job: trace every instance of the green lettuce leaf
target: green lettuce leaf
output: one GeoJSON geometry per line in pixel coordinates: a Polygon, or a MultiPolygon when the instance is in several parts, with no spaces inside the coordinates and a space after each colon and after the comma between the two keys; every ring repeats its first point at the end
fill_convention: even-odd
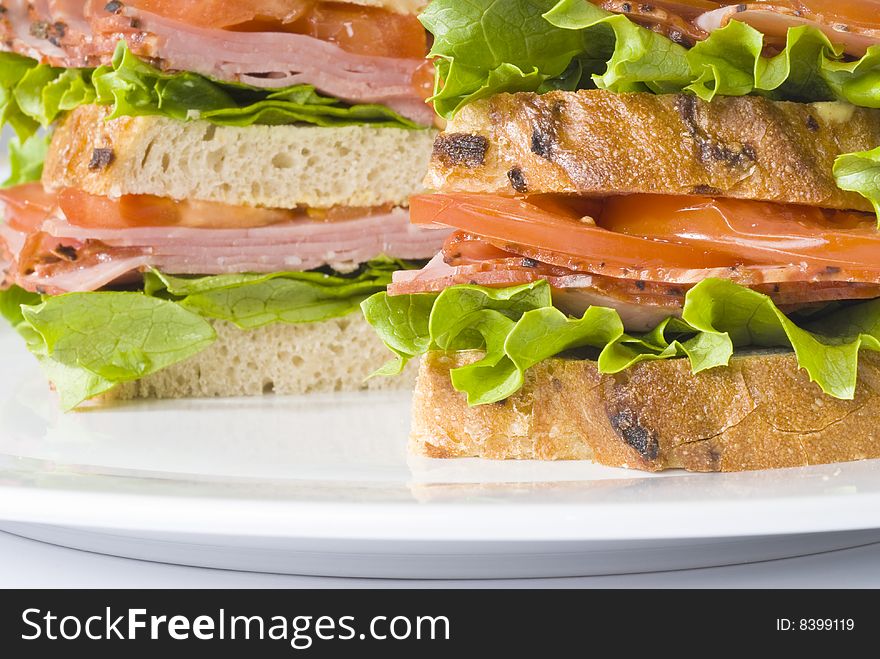
{"type": "Polygon", "coordinates": [[[231,322],[243,329],[253,329],[273,323],[298,323],[322,321],[356,312],[362,301],[387,287],[394,271],[413,266],[397,261],[382,259],[372,261],[356,272],[349,275],[333,274],[315,271],[262,274],[236,274],[201,277],[174,277],[154,271],[147,275],[146,289],[150,294],[175,300],[179,305],[203,317],[231,322]]]}
{"type": "Polygon", "coordinates": [[[91,69],[64,69],[52,67],[12,53],[0,53],[0,126],[10,123],[21,141],[28,139],[39,128],[51,125],[65,113],[81,105],[93,103],[113,106],[111,117],[157,115],[181,120],[200,119],[219,125],[240,126],[306,123],[324,127],[368,124],[404,128],[421,128],[418,124],[381,105],[373,104],[349,105],[334,98],[322,96],[311,85],[298,85],[275,90],[258,89],[247,85],[219,82],[191,72],[163,72],[140,59],[121,40],[109,65],[91,69]]]}
{"type": "Polygon", "coordinates": [[[174,303],[133,292],[76,293],[42,299],[17,287],[0,292],[0,312],[24,339],[30,351],[38,358],[45,373],[58,392],[64,409],[68,410],[115,387],[120,383],[141,378],[187,358],[209,346],[216,338],[213,328],[206,320],[174,303]]]}
{"type": "Polygon", "coordinates": [[[880,47],[872,47],[862,59],[848,63],[841,52],[820,30],[806,25],[789,30],[784,50],[772,57],[763,56],[765,40],[763,33],[735,20],[689,50],[663,36],[639,26],[622,15],[610,13],[585,0],[512,0],[502,3],[491,0],[434,0],[420,19],[435,38],[431,56],[436,58],[437,82],[433,99],[438,113],[451,119],[464,105],[497,93],[597,87],[618,92],[651,91],[658,93],[689,91],[708,101],[716,95],[765,94],[777,99],[808,102],[839,100],[866,107],[880,107],[880,47]]]}
{"type": "Polygon", "coordinates": [[[401,374],[409,360],[429,350],[431,345],[430,333],[428,325],[431,312],[437,296],[432,294],[393,296],[389,296],[384,291],[378,293],[364,301],[361,305],[365,318],[377,331],[383,339],[386,345],[397,357],[372,374],[390,376],[401,374]]]}
{"type": "Polygon", "coordinates": [[[65,409],[70,409],[123,383],[138,379],[179,362],[209,347],[217,339],[211,320],[228,321],[247,331],[272,323],[315,322],[354,313],[363,300],[386,288],[394,271],[414,267],[412,263],[380,257],[362,266],[358,271],[346,275],[322,271],[194,277],[173,277],[153,270],[145,275],[143,291],[78,293],[45,298],[15,287],[0,292],[0,313],[22,337],[58,391],[65,409]]]}
{"type": "Polygon", "coordinates": [[[0,184],[0,187],[8,187],[41,180],[42,173],[45,156],[47,152],[50,139],[49,135],[34,134],[22,144],[16,135],[11,138],[8,145],[9,149],[8,155],[10,170],[10,176],[0,184]]]}
{"type": "Polygon", "coordinates": [[[0,291],[0,314],[12,327],[16,331],[26,338],[27,328],[27,323],[22,312],[22,306],[32,306],[41,303],[41,296],[37,294],[26,291],[16,286],[14,286],[6,290],[0,291]]]}
{"type": "Polygon", "coordinates": [[[429,56],[436,58],[438,82],[433,100],[436,111],[443,116],[451,117],[465,104],[501,91],[535,91],[550,78],[561,76],[583,49],[582,39],[575,33],[556,29],[542,18],[542,14],[552,7],[553,3],[547,0],[517,0],[513,2],[434,0],[418,18],[435,37],[429,56]]]}
{"type": "Polygon", "coordinates": [[[451,371],[452,386],[466,394],[470,405],[493,403],[509,397],[522,387],[526,371],[540,361],[575,350],[585,351],[596,360],[601,373],[618,373],[642,361],[675,358],[688,358],[693,373],[727,365],[736,347],[777,347],[793,349],[799,364],[827,395],[843,399],[854,398],[860,349],[880,350],[880,301],[855,304],[812,316],[803,328],[780,311],[768,296],[721,279],[706,279],[688,292],[681,318],[668,318],[652,331],[638,336],[628,335],[616,310],[592,306],[579,318],[569,317],[552,305],[550,285],[543,281],[502,290],[470,286],[450,287],[438,295],[373,296],[361,304],[366,318],[397,357],[377,374],[398,374],[408,360],[432,350],[457,351],[480,350],[482,359],[451,371]]]}
{"type": "Polygon", "coordinates": [[[838,187],[844,190],[857,192],[871,201],[880,220],[880,147],[870,151],[847,154],[838,157],[835,162],[833,171],[838,187]]]}

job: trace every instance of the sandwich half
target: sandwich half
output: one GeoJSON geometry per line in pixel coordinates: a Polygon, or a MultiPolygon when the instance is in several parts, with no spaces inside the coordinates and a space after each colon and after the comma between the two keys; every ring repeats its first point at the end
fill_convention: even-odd
{"type": "Polygon", "coordinates": [[[736,471],[880,457],[880,235],[877,216],[880,206],[880,34],[875,3],[761,2],[729,6],[704,0],[650,3],[520,0],[505,3],[435,0],[420,18],[434,36],[435,109],[450,122],[436,140],[426,186],[437,192],[411,199],[412,222],[454,229],[440,253],[421,271],[397,272],[388,290],[363,303],[364,314],[397,357],[380,372],[393,375],[414,357],[422,359],[414,403],[413,452],[424,456],[535,459],[592,459],[603,464],[650,470],[736,471]]]}
{"type": "Polygon", "coordinates": [[[419,191],[432,147],[434,114],[425,103],[433,74],[425,58],[428,36],[414,14],[420,3],[403,0],[364,0],[349,3],[261,0],[247,2],[132,0],[125,2],[4,2],[0,22],[0,116],[16,133],[10,148],[11,178],[0,192],[0,309],[37,356],[67,409],[96,398],[258,395],[267,392],[298,393],[388,386],[362,382],[383,360],[384,349],[358,312],[360,302],[386,287],[394,270],[420,266],[438,250],[449,230],[424,230],[409,224],[408,198],[419,191]]]}

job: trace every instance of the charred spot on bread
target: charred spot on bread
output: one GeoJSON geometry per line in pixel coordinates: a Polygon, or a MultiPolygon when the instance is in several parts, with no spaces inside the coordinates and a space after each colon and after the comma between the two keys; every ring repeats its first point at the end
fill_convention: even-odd
{"type": "Polygon", "coordinates": [[[469,133],[452,133],[439,135],[434,143],[432,156],[447,166],[464,166],[470,168],[477,168],[484,164],[489,142],[485,136],[469,133]]]}
{"type": "Polygon", "coordinates": [[[819,124],[813,115],[809,114],[805,122],[808,129],[813,132],[817,132],[820,128],[819,124]]]}
{"type": "Polygon", "coordinates": [[[532,129],[530,144],[531,152],[547,160],[554,161],[560,141],[559,136],[566,110],[566,101],[562,98],[555,98],[549,101],[539,96],[526,106],[526,110],[531,121],[532,129]]]}
{"type": "Polygon", "coordinates": [[[756,151],[750,143],[734,144],[729,144],[711,136],[701,125],[698,116],[699,101],[697,97],[689,94],[680,94],[675,102],[675,107],[682,119],[688,134],[698,148],[700,160],[706,164],[717,162],[723,163],[732,169],[746,169],[753,165],[757,159],[756,151]]]}
{"type": "Polygon", "coordinates": [[[542,158],[548,159],[552,158],[555,140],[551,133],[544,132],[538,128],[533,130],[531,140],[531,151],[542,158]]]}
{"type": "Polygon", "coordinates": [[[514,167],[507,172],[508,179],[510,180],[512,186],[515,191],[524,194],[528,192],[528,185],[522,170],[518,167],[514,167]]]}
{"type": "Polygon", "coordinates": [[[91,171],[104,169],[110,166],[115,159],[115,155],[112,148],[94,148],[91,157],[87,168],[91,171]]]}
{"type": "Polygon", "coordinates": [[[650,461],[656,459],[659,453],[659,445],[656,433],[641,425],[636,414],[631,409],[627,408],[609,415],[610,424],[616,433],[643,458],[650,461]]]}
{"type": "Polygon", "coordinates": [[[694,195],[705,196],[718,196],[723,194],[723,191],[715,187],[708,185],[704,184],[700,184],[693,187],[690,193],[694,195]]]}

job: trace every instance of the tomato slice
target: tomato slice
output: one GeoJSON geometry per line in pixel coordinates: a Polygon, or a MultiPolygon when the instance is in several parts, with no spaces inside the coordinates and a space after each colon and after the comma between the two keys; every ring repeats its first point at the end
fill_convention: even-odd
{"type": "MultiPolygon", "coordinates": [[[[865,27],[880,27],[880,0],[748,0],[741,5],[753,7],[764,5],[769,9],[775,8],[798,12],[805,17],[815,19],[827,24],[859,25],[865,27]]],[[[707,11],[738,4],[730,1],[704,0],[656,0],[649,5],[659,7],[687,19],[691,19],[707,11]]],[[[610,6],[619,4],[609,0],[598,4],[610,6]]]]}
{"type": "Polygon", "coordinates": [[[317,3],[313,0],[131,0],[126,0],[126,5],[196,26],[210,28],[226,28],[259,19],[283,24],[295,21],[314,7],[317,3]]]}
{"type": "Polygon", "coordinates": [[[863,27],[880,28],[880,0],[753,0],[754,4],[789,7],[807,16],[811,15],[825,23],[830,24],[835,23],[847,26],[858,25],[863,27]]]}
{"type": "Polygon", "coordinates": [[[342,49],[356,54],[403,58],[424,58],[427,52],[427,32],[415,16],[398,14],[385,10],[355,5],[325,2],[319,3],[293,26],[295,30],[313,37],[336,44],[342,49]]]}
{"type": "Polygon", "coordinates": [[[70,224],[83,228],[106,229],[120,229],[144,227],[179,227],[217,229],[247,229],[300,220],[309,220],[317,222],[339,222],[390,213],[393,207],[389,205],[374,207],[333,207],[325,209],[268,209],[194,200],[177,201],[172,199],[148,195],[126,195],[116,199],[108,197],[92,195],[79,189],[67,188],[55,193],[46,192],[40,183],[31,183],[0,190],[0,207],[5,207],[2,214],[6,223],[17,231],[30,234],[39,231],[46,220],[59,208],[70,224]]]}
{"type": "Polygon", "coordinates": [[[380,8],[313,0],[153,0],[128,0],[126,4],[198,27],[254,32],[288,32],[308,35],[337,45],[344,50],[357,54],[398,58],[423,58],[427,52],[427,33],[414,15],[399,14],[380,8]]]}
{"type": "Polygon", "coordinates": [[[221,203],[191,200],[177,201],[172,199],[147,195],[127,195],[116,199],[92,195],[78,189],[68,188],[60,191],[57,196],[57,203],[70,224],[85,228],[116,229],[142,227],[172,226],[219,229],[232,228],[252,228],[285,222],[302,217],[298,211],[269,209],[229,205],[221,203]]]}
{"type": "Polygon", "coordinates": [[[526,199],[474,194],[420,195],[411,200],[412,222],[444,224],[485,238],[499,249],[534,257],[543,262],[581,272],[631,272],[661,269],[713,269],[755,265],[780,266],[796,264],[833,273],[843,266],[862,272],[880,273],[880,236],[873,215],[739,200],[653,195],[633,195],[594,200],[556,196],[533,196],[526,199]]]}
{"type": "Polygon", "coordinates": [[[770,264],[803,263],[833,267],[840,265],[880,267],[880,234],[877,230],[875,217],[863,213],[826,210],[822,208],[730,199],[635,195],[609,198],[605,204],[599,222],[606,229],[627,235],[666,240],[703,247],[719,254],[738,255],[746,261],[770,264]]]}
{"type": "MultiPolygon", "coordinates": [[[[585,199],[535,196],[524,199],[474,194],[418,195],[410,200],[411,221],[421,224],[441,224],[485,237],[502,249],[515,252],[522,247],[538,250],[541,261],[582,271],[593,271],[609,267],[624,268],[653,268],[675,263],[677,267],[698,268],[714,267],[715,259],[710,251],[660,239],[648,239],[613,232],[598,226],[587,211],[601,210],[600,202],[585,199]]],[[[734,265],[736,261],[728,258],[724,265],[734,265]]]]}
{"type": "Polygon", "coordinates": [[[55,196],[45,191],[41,183],[36,182],[0,189],[0,206],[4,207],[2,215],[6,224],[16,231],[23,233],[37,232],[56,205],[55,196]]]}

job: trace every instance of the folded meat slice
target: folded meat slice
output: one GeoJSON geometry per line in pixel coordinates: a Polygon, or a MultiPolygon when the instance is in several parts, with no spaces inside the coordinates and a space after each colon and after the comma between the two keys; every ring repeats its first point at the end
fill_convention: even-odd
{"type": "MultiPolygon", "coordinates": [[[[425,32],[418,26],[422,47],[409,36],[402,56],[368,54],[344,48],[331,33],[315,32],[326,38],[282,31],[235,31],[189,23],[122,3],[108,3],[104,0],[27,2],[23,0],[11,0],[5,3],[6,12],[0,16],[0,48],[12,50],[55,66],[70,67],[89,67],[109,63],[118,40],[125,39],[133,52],[166,69],[191,71],[224,81],[245,83],[259,88],[276,88],[298,84],[311,84],[323,93],[353,104],[376,103],[383,104],[424,125],[433,123],[433,111],[423,101],[430,92],[430,68],[420,54],[426,51],[425,32]]],[[[417,23],[415,17],[405,17],[417,23]]]]}
{"type": "Polygon", "coordinates": [[[410,224],[408,209],[398,208],[377,211],[345,219],[310,219],[304,212],[299,218],[277,223],[241,228],[208,228],[204,226],[138,226],[106,227],[67,217],[38,186],[28,185],[0,192],[0,205],[7,224],[0,224],[0,254],[7,263],[6,282],[52,294],[76,291],[89,291],[137,278],[138,272],[147,268],[155,268],[170,274],[206,275],[251,272],[262,273],[309,270],[326,266],[342,272],[354,270],[362,263],[382,255],[405,259],[427,259],[435,254],[449,233],[448,228],[427,229],[410,224]]]}
{"type": "Polygon", "coordinates": [[[862,57],[869,47],[880,42],[880,3],[876,0],[754,0],[742,3],[722,2],[707,0],[655,0],[649,3],[643,3],[618,0],[593,1],[610,12],[625,14],[636,22],[651,28],[684,45],[691,45],[695,42],[707,38],[710,33],[727,25],[732,20],[743,22],[755,27],[765,35],[769,44],[778,45],[784,44],[787,31],[791,28],[805,25],[814,27],[825,33],[834,44],[841,46],[847,55],[862,57]]]}
{"type": "Polygon", "coordinates": [[[732,20],[746,23],[764,33],[772,42],[783,43],[789,29],[801,26],[815,27],[824,33],[833,44],[841,46],[846,54],[861,58],[871,46],[880,43],[880,2],[873,0],[846,1],[833,3],[804,0],[769,0],[731,5],[708,11],[694,20],[695,25],[706,33],[710,33],[727,25],[732,20]]]}
{"type": "Polygon", "coordinates": [[[443,250],[421,270],[396,272],[387,292],[392,295],[438,292],[455,285],[476,285],[501,288],[546,280],[554,290],[554,305],[572,315],[579,316],[591,305],[611,307],[618,311],[628,331],[636,332],[647,331],[669,316],[680,316],[688,290],[704,279],[714,277],[730,279],[768,295],[784,312],[840,300],[859,300],[880,297],[880,274],[862,281],[854,281],[837,272],[814,272],[804,264],[778,265],[753,265],[734,268],[669,268],[627,273],[632,276],[616,276],[592,272],[583,272],[541,261],[531,256],[532,252],[512,246],[502,249],[495,243],[471,234],[456,232],[447,239],[443,250]]]}
{"type": "MultiPolygon", "coordinates": [[[[682,3],[666,2],[641,3],[628,0],[604,0],[596,3],[608,11],[624,14],[635,22],[645,25],[666,36],[677,43],[687,46],[692,46],[695,42],[705,39],[708,35],[705,31],[693,23],[692,19],[699,15],[701,10],[682,3]]],[[[702,2],[702,11],[715,9],[715,3],[702,2]]]]}
{"type": "MultiPolygon", "coordinates": [[[[413,196],[410,204],[414,223],[447,225],[499,250],[575,272],[635,281],[690,285],[706,277],[724,277],[746,286],[772,285],[787,282],[841,282],[880,283],[880,236],[874,215],[801,206],[697,196],[623,195],[598,200],[558,195],[536,195],[520,198],[460,193],[413,196]]],[[[447,255],[454,260],[468,257],[474,249],[459,237],[447,243],[447,255]]]]}

